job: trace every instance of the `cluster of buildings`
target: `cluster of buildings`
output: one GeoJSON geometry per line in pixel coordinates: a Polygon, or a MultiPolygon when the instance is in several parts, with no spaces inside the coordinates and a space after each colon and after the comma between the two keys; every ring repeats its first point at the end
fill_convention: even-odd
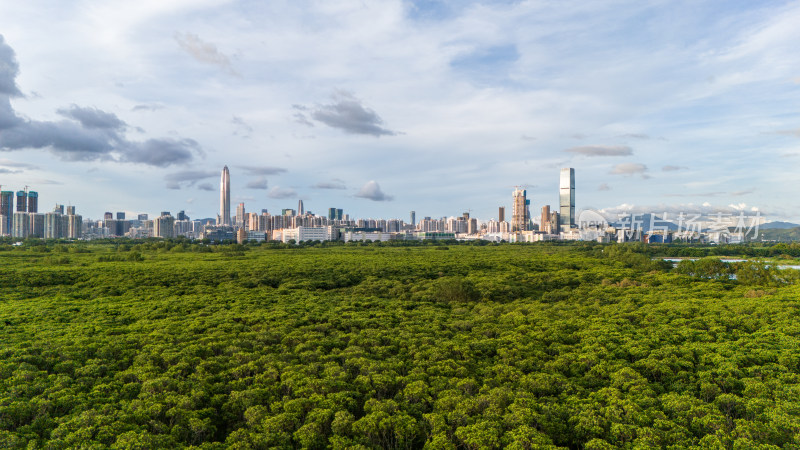
{"type": "Polygon", "coordinates": [[[263,210],[259,213],[246,212],[244,202],[236,207],[235,215],[231,217],[230,188],[230,175],[227,165],[222,171],[220,185],[220,211],[214,224],[204,224],[196,237],[214,240],[260,241],[269,240],[285,242],[341,240],[346,242],[354,240],[386,241],[395,240],[457,239],[484,239],[494,241],[526,242],[555,239],[572,239],[581,237],[575,229],[575,170],[569,167],[561,170],[560,201],[559,210],[551,212],[549,204],[543,207],[540,223],[536,223],[530,212],[530,203],[526,190],[517,187],[512,194],[512,212],[510,221],[506,221],[506,207],[499,207],[499,217],[483,223],[466,212],[457,217],[423,218],[417,223],[415,210],[410,212],[410,223],[400,219],[352,219],[339,208],[329,208],[327,215],[316,215],[304,208],[303,201],[299,200],[297,209],[283,209],[279,215],[263,210]]]}
{"type": "Polygon", "coordinates": [[[669,242],[675,237],[693,240],[709,239],[721,243],[729,233],[725,226],[720,226],[718,235],[703,232],[699,226],[692,232],[692,224],[654,226],[654,216],[645,214],[651,223],[649,227],[635,215],[611,225],[598,213],[587,222],[586,211],[581,212],[580,223],[576,223],[575,192],[575,169],[563,168],[560,172],[558,206],[543,205],[537,214],[531,214],[531,201],[526,190],[519,186],[512,191],[510,215],[505,206],[499,206],[497,219],[481,221],[466,212],[456,217],[424,217],[418,221],[415,211],[411,211],[408,223],[401,219],[353,219],[340,208],[330,207],[325,215],[317,215],[306,209],[300,199],[296,209],[282,209],[279,214],[272,214],[265,209],[255,212],[246,211],[244,203],[238,203],[232,216],[229,168],[224,166],[220,180],[220,209],[216,219],[191,220],[182,210],[174,216],[166,210],[151,220],[147,214],[139,214],[135,218],[127,218],[125,212],[106,212],[102,220],[85,220],[75,213],[75,206],[56,205],[52,212],[38,213],[38,193],[26,190],[0,192],[0,235],[18,238],[45,238],[92,239],[118,237],[142,238],[153,237],[167,238],[182,237],[215,241],[274,241],[287,242],[340,240],[344,241],[437,240],[486,240],[496,242],[531,242],[549,240],[573,240],[669,242]]]}
{"type": "Polygon", "coordinates": [[[0,236],[12,236],[16,238],[36,237],[41,238],[59,238],[78,239],[82,237],[82,216],[75,214],[75,206],[67,206],[65,211],[64,205],[56,205],[52,212],[38,213],[38,192],[30,191],[26,188],[17,192],[9,191],[0,191],[0,236]]]}
{"type": "Polygon", "coordinates": [[[4,191],[0,195],[0,235],[18,238],[93,239],[117,237],[144,238],[151,237],[170,238],[182,236],[193,239],[209,239],[213,241],[275,241],[288,242],[341,240],[346,241],[371,241],[445,239],[485,239],[497,241],[528,241],[560,238],[574,226],[574,169],[563,169],[560,212],[550,212],[550,205],[543,207],[540,225],[533,222],[530,212],[530,202],[524,189],[515,189],[512,196],[513,205],[510,223],[505,220],[505,207],[499,207],[499,218],[484,222],[470,216],[469,211],[458,217],[424,218],[417,223],[415,211],[411,211],[409,223],[399,219],[353,219],[340,208],[330,207],[326,215],[317,215],[305,209],[303,201],[299,200],[297,209],[282,209],[280,214],[272,214],[263,208],[260,212],[246,212],[244,203],[239,203],[232,216],[229,168],[224,166],[220,181],[220,210],[216,219],[192,220],[182,210],[174,216],[166,210],[157,217],[150,219],[147,214],[139,214],[134,218],[127,218],[125,212],[106,212],[102,220],[83,220],[82,216],[76,214],[74,206],[57,205],[52,212],[38,213],[38,193],[26,189],[18,192],[4,191]]]}

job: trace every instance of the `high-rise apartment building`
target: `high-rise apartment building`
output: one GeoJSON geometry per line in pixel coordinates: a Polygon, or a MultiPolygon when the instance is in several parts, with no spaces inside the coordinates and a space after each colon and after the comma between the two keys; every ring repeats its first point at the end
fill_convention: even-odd
{"type": "Polygon", "coordinates": [[[479,231],[478,226],[478,222],[476,218],[471,218],[466,221],[467,223],[467,234],[472,235],[478,234],[479,231]]]}
{"type": "Polygon", "coordinates": [[[38,193],[34,191],[28,191],[28,199],[27,212],[32,213],[38,213],[38,193]]]}
{"type": "Polygon", "coordinates": [[[513,194],[511,230],[513,232],[525,231],[528,229],[529,215],[528,209],[529,201],[527,198],[527,192],[523,189],[518,188],[514,190],[513,194]]]}
{"type": "Polygon", "coordinates": [[[13,215],[12,232],[12,236],[16,238],[27,238],[30,233],[30,219],[27,212],[15,212],[13,215]]]}
{"type": "Polygon", "coordinates": [[[550,205],[544,205],[541,210],[540,224],[539,231],[546,233],[551,234],[551,230],[549,229],[550,221],[550,205]]]}
{"type": "Polygon", "coordinates": [[[240,202],[237,206],[236,211],[236,215],[235,226],[240,228],[244,228],[245,226],[245,204],[240,202]]]}
{"type": "Polygon", "coordinates": [[[230,203],[230,175],[228,167],[224,166],[221,176],[220,187],[220,218],[217,224],[224,226],[231,226],[230,203]]]}
{"type": "Polygon", "coordinates": [[[58,210],[44,214],[44,238],[49,239],[58,239],[64,236],[65,234],[62,229],[64,222],[62,219],[62,215],[58,210]]]}
{"type": "Polygon", "coordinates": [[[108,235],[111,236],[121,236],[118,232],[119,224],[121,222],[114,219],[108,219],[103,221],[103,225],[108,231],[108,235]]]}
{"type": "Polygon", "coordinates": [[[562,168],[560,174],[560,187],[559,191],[560,205],[560,224],[561,229],[568,228],[575,226],[575,173],[574,168],[562,168]]]}
{"type": "Polygon", "coordinates": [[[30,223],[29,228],[29,237],[44,238],[44,215],[37,213],[28,213],[30,223]]]}
{"type": "Polygon", "coordinates": [[[16,196],[17,197],[16,202],[16,212],[27,212],[27,191],[17,191],[16,196]]]}
{"type": "MultiPolygon", "coordinates": [[[[83,220],[81,215],[71,214],[67,214],[67,230],[66,237],[70,239],[78,239],[82,237],[82,228],[83,220]]],[[[74,213],[74,206],[72,210],[74,213]]]]}
{"type": "Polygon", "coordinates": [[[0,235],[11,235],[13,216],[14,191],[2,191],[0,194],[0,235]]]}
{"type": "Polygon", "coordinates": [[[170,238],[174,238],[174,225],[175,221],[174,217],[169,214],[169,212],[162,212],[161,216],[153,220],[153,237],[170,238]]]}

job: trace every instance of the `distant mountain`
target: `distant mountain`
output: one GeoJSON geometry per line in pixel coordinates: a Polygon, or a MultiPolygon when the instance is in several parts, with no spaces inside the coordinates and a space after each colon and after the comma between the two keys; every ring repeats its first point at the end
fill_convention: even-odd
{"type": "Polygon", "coordinates": [[[800,224],[778,221],[774,221],[776,222],[771,222],[759,225],[759,229],[788,229],[800,227],[800,224]]]}
{"type": "Polygon", "coordinates": [[[759,228],[759,233],[758,240],[765,241],[791,242],[796,241],[800,241],[800,227],[784,229],[786,228],[780,228],[764,229],[763,226],[759,228]]]}

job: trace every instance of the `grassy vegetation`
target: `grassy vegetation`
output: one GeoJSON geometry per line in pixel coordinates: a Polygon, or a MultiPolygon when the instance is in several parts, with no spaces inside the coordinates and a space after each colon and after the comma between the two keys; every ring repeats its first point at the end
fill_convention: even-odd
{"type": "Polygon", "coordinates": [[[800,305],[797,272],[780,271],[755,262],[728,264],[709,259],[673,265],[652,259],[654,253],[670,253],[669,247],[567,245],[326,246],[291,248],[279,245],[206,247],[198,244],[153,242],[97,245],[26,245],[0,252],[0,448],[160,448],[165,447],[232,448],[577,448],[648,447],[791,448],[800,446],[800,305]]]}

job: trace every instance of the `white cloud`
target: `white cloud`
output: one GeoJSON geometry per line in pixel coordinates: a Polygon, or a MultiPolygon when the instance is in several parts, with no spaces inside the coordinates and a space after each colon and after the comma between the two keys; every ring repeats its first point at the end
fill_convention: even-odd
{"type": "Polygon", "coordinates": [[[628,146],[618,146],[596,145],[590,146],[582,146],[565,149],[564,152],[593,157],[604,156],[628,156],[633,154],[632,149],[628,146]]]}
{"type": "Polygon", "coordinates": [[[363,185],[362,187],[356,195],[356,197],[363,198],[378,202],[385,201],[389,201],[393,200],[393,196],[385,194],[381,189],[379,185],[376,181],[372,180],[363,185]]]}
{"type": "Polygon", "coordinates": [[[250,181],[246,184],[246,188],[250,189],[254,189],[265,190],[268,188],[268,183],[266,178],[264,177],[260,177],[258,178],[250,181]]]}
{"type": "Polygon", "coordinates": [[[294,189],[288,188],[283,188],[279,186],[275,186],[269,190],[267,194],[268,197],[274,199],[282,199],[293,198],[297,197],[297,193],[294,189]]]}
{"type": "Polygon", "coordinates": [[[220,52],[214,44],[202,40],[196,34],[188,33],[176,33],[174,37],[176,41],[183,50],[199,62],[216,66],[231,74],[238,75],[232,66],[228,56],[220,52]]]}
{"type": "MultiPolygon", "coordinates": [[[[757,186],[771,212],[779,204],[800,220],[800,203],[780,200],[776,180],[791,180],[796,167],[777,155],[797,152],[791,144],[800,120],[796,112],[800,92],[793,88],[800,62],[796,49],[800,4],[753,3],[732,5],[698,4],[689,9],[662,2],[586,2],[569,6],[543,2],[449,2],[439,13],[400,0],[323,2],[244,3],[237,0],[146,0],[133,4],[113,0],[90,5],[31,0],[8,3],[0,17],[0,27],[22,66],[15,84],[26,97],[13,97],[9,105],[19,116],[45,122],[65,121],[56,111],[75,104],[113,115],[133,130],[142,129],[141,142],[168,136],[176,142],[190,136],[205,152],[170,168],[117,167],[102,158],[90,162],[111,181],[100,190],[85,176],[87,161],[65,164],[44,150],[35,161],[18,152],[9,158],[38,165],[42,177],[74,180],[49,193],[40,188],[40,194],[58,203],[94,195],[86,210],[118,202],[126,209],[147,209],[154,198],[181,205],[186,197],[165,189],[167,172],[251,165],[285,171],[258,174],[241,169],[232,174],[234,192],[263,177],[275,185],[314,188],[313,211],[341,206],[354,216],[389,216],[410,208],[433,216],[457,214],[465,201],[478,217],[495,217],[497,205],[510,205],[509,187],[535,179],[532,208],[557,202],[558,167],[575,166],[578,173],[579,204],[645,203],[658,196],[693,193],[687,183],[721,179],[715,186],[701,188],[722,204],[739,203],[742,186],[757,186]],[[364,202],[349,195],[330,179],[360,180],[366,173],[393,189],[395,202],[364,202]],[[635,153],[636,163],[651,169],[615,168],[616,159],[635,153]],[[576,147],[576,131],[606,145],[576,147]],[[613,191],[597,190],[613,171],[629,177],[614,177],[613,191]],[[328,97],[336,88],[358,93],[353,99],[328,97]],[[60,39],[58,47],[40,37],[41,29],[60,39]],[[486,71],[495,58],[498,71],[486,71]],[[654,175],[645,185],[638,176],[654,175]],[[670,171],[669,166],[694,169],[670,171]],[[225,76],[235,70],[243,76],[225,76]]],[[[210,179],[196,182],[198,216],[212,216],[218,207],[217,187],[210,179]]],[[[259,195],[251,208],[278,208],[281,200],[259,195]]],[[[4,174],[4,184],[25,186],[24,173],[4,174]]],[[[174,148],[163,142],[143,155],[158,163],[160,152],[174,148]]]]}
{"type": "Polygon", "coordinates": [[[613,167],[610,173],[620,175],[641,175],[642,177],[646,177],[647,167],[646,165],[639,163],[620,163],[613,167]]]}

